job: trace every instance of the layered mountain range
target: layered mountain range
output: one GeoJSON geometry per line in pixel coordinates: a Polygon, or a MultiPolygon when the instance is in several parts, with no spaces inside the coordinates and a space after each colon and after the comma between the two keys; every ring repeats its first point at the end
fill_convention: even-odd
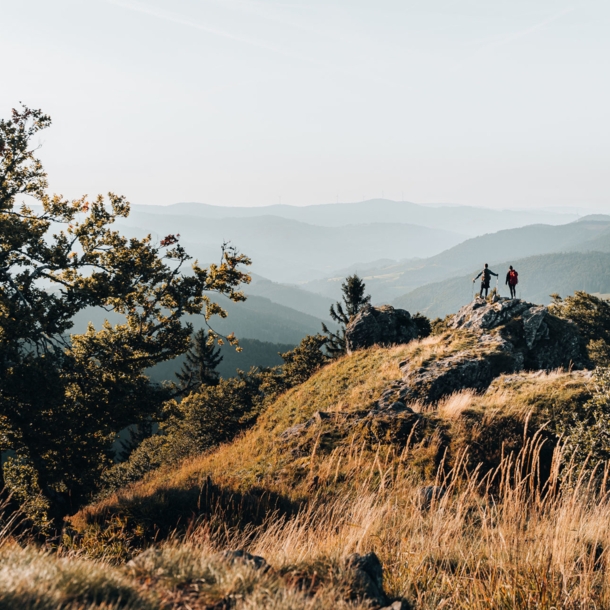
{"type": "Polygon", "coordinates": [[[204,265],[218,260],[223,242],[230,242],[253,259],[251,284],[244,289],[249,298],[242,304],[224,303],[230,316],[215,323],[218,330],[224,334],[235,332],[237,337],[273,343],[283,347],[296,344],[305,335],[320,332],[322,322],[329,323],[329,306],[340,298],[342,281],[353,272],[363,277],[374,304],[390,303],[413,312],[419,311],[431,317],[443,316],[470,302],[476,287],[471,281],[486,261],[500,276],[498,286],[501,295],[507,292],[503,280],[510,263],[520,272],[519,295],[534,302],[547,303],[554,292],[565,296],[579,289],[602,294],[610,293],[610,216],[600,214],[584,216],[545,210],[496,210],[448,205],[428,206],[385,200],[373,200],[354,204],[333,204],[301,207],[271,206],[260,208],[210,206],[196,203],[181,203],[169,206],[134,206],[131,215],[117,226],[126,235],[141,236],[151,233],[158,241],[168,234],[180,234],[180,243],[204,265]]]}

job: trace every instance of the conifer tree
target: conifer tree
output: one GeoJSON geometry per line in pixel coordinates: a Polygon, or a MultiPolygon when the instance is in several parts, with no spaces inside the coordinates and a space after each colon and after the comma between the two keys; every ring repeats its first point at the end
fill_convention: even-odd
{"type": "Polygon", "coordinates": [[[186,354],[186,360],[180,372],[175,374],[181,383],[181,388],[185,392],[203,385],[213,386],[218,384],[220,376],[217,370],[218,365],[222,362],[223,358],[220,354],[220,349],[214,343],[210,341],[208,336],[202,328],[194,334],[192,341],[192,346],[186,354]]]}
{"type": "Polygon", "coordinates": [[[346,351],[345,329],[351,319],[357,315],[364,307],[370,303],[371,295],[365,295],[365,283],[355,274],[351,276],[348,276],[342,285],[343,303],[338,302],[330,307],[330,317],[341,326],[335,334],[323,323],[322,325],[323,331],[328,337],[326,345],[326,349],[329,355],[334,358],[343,355],[346,351]]]}

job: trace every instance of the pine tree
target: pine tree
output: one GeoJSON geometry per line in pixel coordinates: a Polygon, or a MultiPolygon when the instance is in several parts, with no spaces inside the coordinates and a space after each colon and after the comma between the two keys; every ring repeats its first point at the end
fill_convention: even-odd
{"type": "Polygon", "coordinates": [[[209,342],[208,337],[202,328],[194,334],[192,339],[193,345],[186,354],[186,360],[182,367],[181,371],[175,374],[181,383],[182,390],[187,392],[191,389],[204,385],[214,386],[218,384],[220,376],[216,369],[223,359],[220,354],[220,350],[213,342],[209,342]]]}
{"type": "Polygon", "coordinates": [[[348,276],[342,285],[343,303],[338,302],[330,307],[330,315],[331,319],[339,324],[340,328],[336,333],[331,332],[324,323],[322,324],[323,332],[327,335],[328,339],[326,345],[326,349],[330,356],[334,358],[345,354],[346,350],[345,329],[351,319],[357,315],[364,307],[370,303],[371,295],[365,295],[365,283],[355,274],[351,276],[348,276]]]}

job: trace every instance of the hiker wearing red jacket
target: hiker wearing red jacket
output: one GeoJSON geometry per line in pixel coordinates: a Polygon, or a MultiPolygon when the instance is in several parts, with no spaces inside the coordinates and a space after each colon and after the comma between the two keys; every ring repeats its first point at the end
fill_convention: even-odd
{"type": "Polygon", "coordinates": [[[518,273],[511,264],[507,273],[506,278],[506,285],[509,286],[511,298],[516,298],[516,286],[518,283],[518,273]]]}
{"type": "Polygon", "coordinates": [[[498,274],[490,270],[486,262],[484,268],[473,280],[473,284],[481,276],[481,288],[479,298],[487,298],[490,285],[491,277],[492,275],[498,277],[498,274]],[[485,297],[483,295],[485,292],[485,297]]]}

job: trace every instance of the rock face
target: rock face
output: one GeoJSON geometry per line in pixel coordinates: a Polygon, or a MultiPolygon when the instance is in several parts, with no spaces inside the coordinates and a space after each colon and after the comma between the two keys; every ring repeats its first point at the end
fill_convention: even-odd
{"type": "Polygon", "coordinates": [[[382,565],[377,556],[373,551],[365,555],[361,555],[357,553],[350,555],[346,560],[346,569],[351,572],[353,583],[353,593],[355,597],[369,601],[378,606],[385,606],[389,601],[383,589],[383,570],[382,565]]]}
{"type": "Polygon", "coordinates": [[[450,320],[449,327],[457,331],[464,330],[474,334],[478,338],[476,347],[437,360],[417,368],[406,362],[402,365],[404,385],[400,394],[403,399],[434,403],[444,397],[461,390],[470,389],[480,392],[485,391],[497,376],[524,370],[585,369],[589,364],[584,343],[575,324],[552,315],[547,308],[515,299],[501,299],[494,303],[478,300],[464,307],[450,320]]]}
{"type": "Polygon", "coordinates": [[[488,332],[494,329],[499,329],[496,339],[503,342],[502,349],[515,360],[515,370],[552,370],[558,368],[584,369],[589,363],[584,343],[576,325],[570,321],[553,316],[547,307],[536,305],[516,299],[501,299],[497,302],[490,304],[482,300],[478,300],[464,307],[452,318],[451,327],[455,329],[466,329],[481,333],[483,340],[488,332]]]}
{"type": "Polygon", "coordinates": [[[378,344],[386,346],[397,344],[405,344],[418,337],[418,327],[408,311],[386,305],[379,307],[367,306],[357,314],[346,328],[346,343],[348,353],[378,344]]]}
{"type": "Polygon", "coordinates": [[[487,389],[495,377],[502,373],[511,372],[519,369],[518,358],[514,358],[508,353],[492,352],[483,357],[475,357],[471,354],[460,354],[439,360],[425,367],[413,370],[406,368],[405,381],[409,389],[408,398],[429,403],[436,402],[444,397],[464,389],[470,389],[480,392],[487,389]]]}
{"type": "Polygon", "coordinates": [[[450,327],[454,329],[466,329],[474,331],[487,331],[498,327],[521,315],[528,310],[537,306],[517,299],[499,299],[496,303],[490,304],[483,300],[477,299],[460,309],[452,318],[450,327]]]}

